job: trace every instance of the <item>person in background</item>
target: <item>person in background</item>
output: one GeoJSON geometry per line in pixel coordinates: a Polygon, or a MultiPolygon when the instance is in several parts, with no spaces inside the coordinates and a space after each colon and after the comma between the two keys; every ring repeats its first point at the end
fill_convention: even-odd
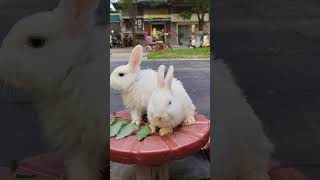
{"type": "Polygon", "coordinates": [[[152,33],[152,37],[156,42],[158,39],[158,33],[156,29],[157,28],[153,28],[152,33]]]}

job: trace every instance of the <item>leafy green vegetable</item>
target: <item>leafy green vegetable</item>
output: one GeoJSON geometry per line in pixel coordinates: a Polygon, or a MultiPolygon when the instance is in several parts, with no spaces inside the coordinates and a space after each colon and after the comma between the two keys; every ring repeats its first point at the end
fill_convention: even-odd
{"type": "Polygon", "coordinates": [[[138,132],[137,131],[138,141],[140,141],[147,137],[150,133],[151,132],[149,126],[147,125],[143,126],[145,127],[140,128],[138,132]]]}
{"type": "Polygon", "coordinates": [[[10,165],[11,172],[15,173],[17,169],[18,165],[17,160],[12,160],[11,163],[11,167],[10,165]]]}
{"type": "Polygon", "coordinates": [[[121,119],[117,119],[110,127],[110,137],[112,137],[116,135],[119,131],[123,125],[127,124],[127,122],[121,119]]]}
{"type": "MultiPolygon", "coordinates": [[[[39,180],[37,179],[41,180],[40,179],[41,178],[37,178],[36,176],[23,175],[19,175],[17,174],[15,178],[15,180],[21,179],[22,180],[39,180]]],[[[43,180],[45,179],[41,179],[42,180],[43,180]]]]}
{"type": "Polygon", "coordinates": [[[115,123],[116,118],[114,116],[110,115],[110,126],[113,125],[114,121],[115,123]]]}
{"type": "Polygon", "coordinates": [[[134,123],[130,123],[125,125],[124,125],[117,134],[116,136],[116,140],[122,139],[126,137],[131,134],[132,134],[132,132],[138,128],[136,124],[134,123]]]}

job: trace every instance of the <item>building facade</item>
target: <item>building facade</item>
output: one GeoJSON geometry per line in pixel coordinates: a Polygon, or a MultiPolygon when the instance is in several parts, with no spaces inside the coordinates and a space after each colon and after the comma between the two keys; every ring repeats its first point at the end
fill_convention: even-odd
{"type": "MultiPolygon", "coordinates": [[[[190,5],[178,0],[171,0],[170,2],[163,0],[158,3],[159,4],[149,3],[144,0],[140,0],[138,3],[138,9],[136,19],[136,36],[140,44],[145,44],[145,40],[146,36],[151,36],[155,39],[159,38],[159,34],[164,33],[169,33],[170,43],[174,45],[187,45],[190,36],[194,33],[198,31],[198,18],[196,14],[192,14],[191,19],[183,19],[180,15],[180,13],[190,8],[190,5]]],[[[120,18],[119,26],[123,33],[131,33],[131,28],[129,14],[125,11],[121,11],[119,16],[120,18]]],[[[204,18],[204,26],[203,31],[209,33],[210,31],[209,16],[207,13],[204,18]]]]}

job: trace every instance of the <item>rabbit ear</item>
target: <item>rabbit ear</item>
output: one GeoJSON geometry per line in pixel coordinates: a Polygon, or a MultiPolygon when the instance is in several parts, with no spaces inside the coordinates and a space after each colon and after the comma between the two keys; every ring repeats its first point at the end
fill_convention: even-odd
{"type": "Polygon", "coordinates": [[[173,74],[174,72],[174,68],[171,64],[170,66],[167,73],[165,80],[165,86],[167,89],[171,89],[172,85],[173,74]]]}
{"type": "Polygon", "coordinates": [[[143,49],[141,45],[137,45],[132,51],[132,52],[130,56],[129,63],[128,63],[130,67],[130,69],[134,72],[138,71],[140,68],[140,66],[142,58],[143,49]]]}
{"type": "Polygon", "coordinates": [[[61,15],[70,31],[80,31],[85,27],[91,24],[94,17],[95,13],[94,13],[97,8],[100,1],[101,0],[61,0],[58,6],[54,11],[61,15]]]}
{"type": "Polygon", "coordinates": [[[164,79],[165,66],[164,65],[160,65],[162,66],[159,66],[158,71],[158,84],[160,88],[164,88],[165,84],[164,79]]]}

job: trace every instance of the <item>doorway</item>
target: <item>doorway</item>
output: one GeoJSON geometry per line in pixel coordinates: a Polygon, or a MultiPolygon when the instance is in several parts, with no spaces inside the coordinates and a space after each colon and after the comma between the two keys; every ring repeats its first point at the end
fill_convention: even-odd
{"type": "Polygon", "coordinates": [[[189,36],[191,36],[191,25],[178,25],[178,39],[179,45],[184,45],[184,46],[188,44],[189,40],[189,36]]]}
{"type": "Polygon", "coordinates": [[[163,40],[162,37],[161,33],[165,31],[165,25],[163,24],[152,24],[151,34],[154,40],[163,40]]]}

